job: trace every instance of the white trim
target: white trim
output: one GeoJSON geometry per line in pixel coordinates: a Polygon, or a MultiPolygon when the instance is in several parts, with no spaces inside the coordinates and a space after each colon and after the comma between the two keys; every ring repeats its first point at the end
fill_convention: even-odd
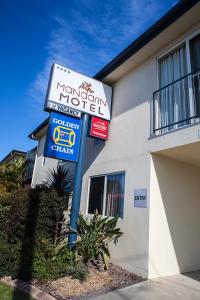
{"type": "Polygon", "coordinates": [[[126,173],[126,171],[125,170],[121,170],[119,171],[115,171],[107,173],[102,173],[95,175],[89,175],[89,178],[94,177],[99,177],[104,176],[113,175],[121,173],[126,173]]]}
{"type": "Polygon", "coordinates": [[[190,49],[190,40],[186,40],[186,44],[185,42],[186,48],[186,57],[187,69],[188,73],[189,73],[193,72],[191,70],[191,64],[190,49]]]}
{"type": "Polygon", "coordinates": [[[186,39],[183,40],[179,42],[175,45],[171,47],[171,48],[167,50],[163,53],[161,55],[157,56],[157,59],[158,61],[169,55],[170,55],[170,53],[174,52],[174,51],[182,46],[186,43],[186,39]]]}
{"type": "Polygon", "coordinates": [[[90,193],[89,194],[90,191],[91,177],[88,178],[87,190],[86,205],[86,210],[85,215],[88,216],[91,214],[88,214],[89,203],[89,199],[90,193]]]}
{"type": "MultiPolygon", "coordinates": [[[[166,50],[164,50],[164,52],[156,57],[157,61],[158,60],[169,54],[175,49],[181,46],[181,44],[183,44],[187,42],[185,41],[189,41],[199,34],[200,34],[200,28],[199,28],[197,29],[193,32],[185,36],[186,37],[181,40],[182,41],[177,42],[177,43],[166,50]]],[[[162,51],[161,49],[160,53],[162,51]]]]}
{"type": "MultiPolygon", "coordinates": [[[[123,201],[125,202],[125,183],[126,171],[116,171],[118,172],[114,172],[103,174],[93,175],[89,176],[89,180],[88,187],[87,195],[86,212],[86,216],[93,216],[93,214],[89,213],[88,210],[89,206],[90,188],[91,182],[91,178],[102,177],[104,177],[104,188],[103,201],[103,205],[102,212],[101,216],[106,217],[108,216],[106,215],[105,214],[106,197],[107,191],[107,178],[109,175],[124,174],[124,197],[123,201]]],[[[119,217],[118,218],[119,220],[123,220],[124,218],[124,202],[123,204],[123,213],[122,211],[123,218],[119,217]]]]}
{"type": "Polygon", "coordinates": [[[109,175],[105,175],[107,176],[104,176],[104,187],[103,202],[102,215],[105,216],[107,215],[105,215],[106,207],[106,203],[107,189],[107,179],[109,175]]]}
{"type": "Polygon", "coordinates": [[[37,148],[35,158],[33,170],[31,182],[31,187],[34,188],[34,183],[33,185],[34,179],[34,178],[36,171],[36,164],[38,156],[39,144],[39,143],[38,141],[37,148]]]}

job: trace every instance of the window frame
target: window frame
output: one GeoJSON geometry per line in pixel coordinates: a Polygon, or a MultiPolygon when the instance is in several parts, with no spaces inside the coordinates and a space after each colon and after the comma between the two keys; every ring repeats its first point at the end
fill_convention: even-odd
{"type": "MultiPolygon", "coordinates": [[[[194,28],[188,33],[185,34],[181,39],[176,42],[171,42],[171,43],[168,48],[167,46],[158,51],[154,58],[156,62],[156,90],[160,90],[160,66],[159,61],[163,58],[167,56],[178,48],[185,44],[186,54],[186,58],[187,70],[188,74],[192,72],[191,62],[190,41],[197,36],[200,35],[200,25],[197,26],[199,27],[194,28]]],[[[156,136],[153,131],[153,113],[154,115],[153,106],[153,95],[150,102],[150,138],[151,138],[156,136]]],[[[166,132],[167,133],[162,133],[158,135],[160,136],[164,134],[178,130],[180,130],[185,127],[179,127],[181,128],[171,130],[166,132]]],[[[200,122],[195,122],[194,124],[196,125],[200,122]]],[[[191,122],[190,127],[192,124],[191,122]]]]}
{"type": "Polygon", "coordinates": [[[159,78],[160,78],[159,61],[165,57],[169,55],[173,52],[180,47],[185,44],[186,52],[186,58],[187,70],[188,74],[191,73],[191,65],[190,46],[190,41],[194,38],[200,34],[200,28],[199,28],[195,30],[191,33],[186,36],[182,39],[166,50],[164,50],[162,54],[161,54],[156,57],[157,71],[157,90],[158,90],[160,85],[159,78]]]}
{"type": "Polygon", "coordinates": [[[93,214],[88,212],[89,207],[90,189],[91,182],[91,178],[102,177],[104,177],[104,186],[103,203],[103,211],[101,215],[103,217],[107,217],[112,218],[114,217],[105,215],[106,202],[107,188],[107,179],[109,175],[113,175],[122,174],[124,175],[123,185],[124,191],[123,203],[122,212],[122,217],[118,217],[118,219],[124,219],[124,210],[125,192],[125,183],[126,171],[123,170],[123,171],[112,172],[95,175],[93,175],[89,176],[88,190],[87,197],[86,212],[86,216],[91,217],[93,216],[93,214]]]}

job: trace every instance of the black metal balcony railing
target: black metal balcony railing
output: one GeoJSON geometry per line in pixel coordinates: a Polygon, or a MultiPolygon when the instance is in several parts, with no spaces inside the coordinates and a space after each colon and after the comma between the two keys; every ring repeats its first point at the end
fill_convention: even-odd
{"type": "Polygon", "coordinates": [[[200,69],[196,71],[186,75],[171,83],[165,86],[153,93],[153,133],[158,134],[170,131],[184,126],[188,126],[200,120],[200,69]]]}

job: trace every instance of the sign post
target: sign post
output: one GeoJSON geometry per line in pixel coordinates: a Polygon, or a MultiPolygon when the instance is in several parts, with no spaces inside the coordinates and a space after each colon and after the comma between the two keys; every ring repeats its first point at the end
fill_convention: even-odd
{"type": "MultiPolygon", "coordinates": [[[[104,83],[73,71],[57,64],[54,64],[51,71],[44,109],[52,114],[45,149],[45,155],[54,158],[72,161],[76,162],[76,168],[74,182],[74,187],[72,199],[72,205],[70,219],[70,226],[72,230],[76,230],[80,206],[80,202],[84,167],[86,140],[88,132],[88,125],[89,115],[97,117],[96,119],[93,119],[93,126],[91,130],[91,136],[106,140],[108,135],[108,125],[110,118],[112,92],[112,88],[104,83]],[[81,136],[78,132],[81,127],[81,136]]],[[[73,247],[77,237],[75,231],[70,233],[68,242],[70,247],[73,247]]]]}
{"type": "MultiPolygon", "coordinates": [[[[82,117],[82,130],[80,146],[79,159],[76,165],[75,175],[74,182],[74,187],[75,187],[73,191],[72,203],[70,219],[70,227],[73,231],[77,229],[77,223],[80,207],[80,203],[82,184],[82,180],[84,168],[85,152],[86,144],[86,140],[88,128],[88,121],[89,117],[88,114],[83,114],[82,117]]],[[[68,242],[70,247],[73,248],[75,242],[78,235],[74,232],[70,232],[68,242]]]]}

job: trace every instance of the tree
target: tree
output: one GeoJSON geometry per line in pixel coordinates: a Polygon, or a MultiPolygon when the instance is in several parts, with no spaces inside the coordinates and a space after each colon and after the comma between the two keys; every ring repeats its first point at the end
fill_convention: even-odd
{"type": "Polygon", "coordinates": [[[9,163],[4,163],[0,165],[0,185],[4,186],[7,191],[11,191],[11,190],[19,188],[21,186],[22,186],[24,180],[25,170],[26,163],[24,159],[20,158],[16,160],[9,163]]]}
{"type": "Polygon", "coordinates": [[[70,169],[65,167],[61,165],[59,165],[58,164],[57,169],[49,169],[46,180],[43,182],[46,186],[50,188],[54,188],[57,192],[59,196],[63,196],[66,194],[67,186],[71,185],[72,181],[72,175],[70,169]]]}

